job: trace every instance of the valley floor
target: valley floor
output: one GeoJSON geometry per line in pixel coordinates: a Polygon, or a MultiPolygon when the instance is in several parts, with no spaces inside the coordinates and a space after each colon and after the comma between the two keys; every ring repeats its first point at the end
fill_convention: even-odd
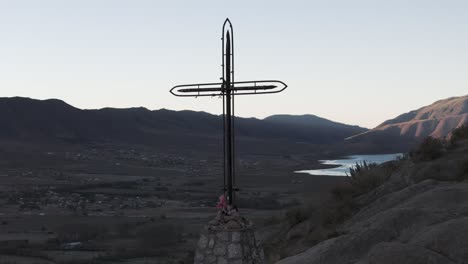
{"type": "MultiPolygon", "coordinates": [[[[216,213],[215,205],[222,189],[222,168],[219,155],[207,153],[194,155],[158,153],[151,149],[139,146],[117,146],[103,145],[75,146],[37,146],[33,148],[18,143],[9,145],[4,144],[0,154],[0,263],[37,263],[155,263],[191,263],[195,244],[200,230],[216,213]]],[[[342,179],[338,177],[320,177],[294,173],[297,169],[321,167],[313,158],[305,156],[244,156],[239,157],[238,181],[241,191],[238,196],[238,203],[242,214],[251,219],[260,227],[273,218],[278,217],[286,210],[307,200],[315,200],[325,194],[342,179]]]]}

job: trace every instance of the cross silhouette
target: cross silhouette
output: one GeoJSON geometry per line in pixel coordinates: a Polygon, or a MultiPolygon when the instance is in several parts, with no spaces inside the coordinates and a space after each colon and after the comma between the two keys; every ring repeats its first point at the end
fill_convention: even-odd
{"type": "Polygon", "coordinates": [[[173,95],[184,97],[213,96],[220,96],[223,100],[223,125],[224,135],[223,139],[224,159],[224,190],[228,195],[228,204],[233,205],[235,196],[234,191],[238,191],[238,187],[234,187],[235,183],[235,139],[234,128],[235,120],[234,97],[237,95],[249,95],[279,93],[288,87],[284,82],[276,80],[265,80],[234,82],[234,54],[233,27],[228,17],[223,24],[222,35],[222,75],[220,83],[206,83],[178,85],[173,87],[170,91],[173,95]]]}

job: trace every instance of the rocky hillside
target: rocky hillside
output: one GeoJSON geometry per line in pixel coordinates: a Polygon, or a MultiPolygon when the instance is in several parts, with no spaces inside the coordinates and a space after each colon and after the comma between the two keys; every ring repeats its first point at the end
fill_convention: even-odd
{"type": "Polygon", "coordinates": [[[272,233],[268,241],[276,240],[280,249],[294,244],[285,255],[294,255],[283,259],[277,264],[317,264],[321,263],[334,264],[350,263],[363,264],[383,264],[397,263],[401,264],[434,263],[468,263],[468,126],[457,130],[456,135],[451,141],[443,141],[428,139],[405,159],[375,167],[365,166],[353,174],[348,186],[337,187],[333,192],[333,198],[322,208],[308,208],[307,217],[294,215],[294,219],[289,226],[278,233],[272,233]],[[286,244],[281,244],[280,240],[287,240],[286,244]],[[291,253],[295,250],[303,253],[291,253]]]}
{"type": "Polygon", "coordinates": [[[460,97],[454,97],[438,101],[432,104],[410,112],[401,115],[393,119],[384,122],[375,128],[358,135],[348,138],[349,141],[360,142],[373,142],[381,144],[399,144],[415,142],[428,136],[439,138],[445,137],[449,135],[450,131],[468,122],[468,95],[460,97]]]}

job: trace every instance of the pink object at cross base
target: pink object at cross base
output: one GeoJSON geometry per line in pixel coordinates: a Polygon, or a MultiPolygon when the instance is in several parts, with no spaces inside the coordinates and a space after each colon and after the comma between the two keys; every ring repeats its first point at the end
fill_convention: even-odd
{"type": "Polygon", "coordinates": [[[217,202],[216,208],[222,210],[227,208],[227,201],[225,196],[224,194],[220,196],[219,199],[218,204],[217,202]]]}

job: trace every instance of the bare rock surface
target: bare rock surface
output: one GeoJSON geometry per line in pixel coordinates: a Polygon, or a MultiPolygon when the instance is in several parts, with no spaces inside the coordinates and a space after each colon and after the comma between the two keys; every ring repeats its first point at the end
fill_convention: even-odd
{"type": "Polygon", "coordinates": [[[410,242],[416,245],[427,248],[434,252],[438,252],[450,259],[457,260],[468,260],[468,217],[462,217],[433,226],[422,232],[412,239],[410,242]]]}
{"type": "Polygon", "coordinates": [[[456,263],[446,257],[438,253],[425,248],[413,245],[404,244],[400,243],[388,242],[380,243],[373,248],[372,248],[368,255],[367,260],[361,263],[376,264],[445,264],[452,264],[456,263]]]}
{"type": "Polygon", "coordinates": [[[400,264],[409,263],[468,263],[468,182],[441,182],[433,180],[426,180],[380,197],[362,209],[355,215],[341,226],[340,231],[341,236],[326,240],[298,255],[281,260],[278,264],[311,264],[320,263],[335,264],[351,263],[368,264],[375,263],[384,264],[396,263],[400,264]]]}

